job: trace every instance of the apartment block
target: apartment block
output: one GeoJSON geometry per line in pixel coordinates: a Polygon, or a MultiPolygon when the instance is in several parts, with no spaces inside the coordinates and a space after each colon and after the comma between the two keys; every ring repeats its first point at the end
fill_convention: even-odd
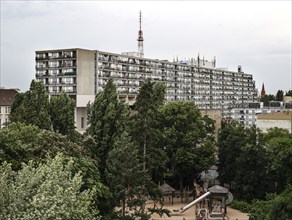
{"type": "Polygon", "coordinates": [[[11,109],[11,106],[13,102],[14,98],[18,92],[18,89],[12,89],[0,88],[0,129],[3,128],[5,128],[9,122],[9,117],[11,109]]]}
{"type": "Polygon", "coordinates": [[[238,71],[229,71],[226,69],[220,69],[215,67],[215,60],[211,62],[198,58],[193,58],[186,61],[170,61],[145,58],[137,53],[126,53],[118,54],[94,50],[76,49],[67,49],[36,51],[36,79],[44,83],[47,91],[51,95],[56,95],[63,90],[67,92],[76,102],[76,122],[77,130],[81,132],[86,129],[86,105],[89,101],[93,101],[96,94],[103,89],[109,77],[113,77],[117,88],[119,98],[127,101],[130,105],[134,104],[136,97],[143,82],[147,79],[157,82],[163,82],[166,86],[166,94],[165,101],[168,102],[178,100],[194,100],[199,109],[204,110],[220,110],[223,118],[228,116],[232,108],[243,108],[250,102],[257,101],[257,92],[252,74],[244,73],[239,65],[238,71]]]}

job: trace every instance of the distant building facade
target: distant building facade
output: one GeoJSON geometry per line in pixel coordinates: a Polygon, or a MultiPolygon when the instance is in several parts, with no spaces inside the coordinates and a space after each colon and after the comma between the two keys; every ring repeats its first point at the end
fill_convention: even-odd
{"type": "Polygon", "coordinates": [[[11,110],[11,106],[17,93],[18,93],[18,89],[10,89],[0,88],[0,129],[3,128],[5,128],[9,122],[9,117],[11,110]]]}
{"type": "Polygon", "coordinates": [[[166,102],[178,100],[193,100],[200,110],[220,110],[223,117],[227,117],[231,109],[236,108],[242,108],[246,107],[248,103],[258,101],[257,92],[252,74],[243,73],[240,65],[237,72],[224,69],[215,68],[215,59],[211,62],[199,58],[186,61],[175,61],[171,62],[166,60],[148,59],[133,52],[118,54],[93,50],[89,50],[74,48],[72,49],[65,49],[36,51],[36,79],[44,83],[47,92],[51,95],[57,95],[62,91],[67,92],[76,102],[75,118],[77,130],[83,132],[86,128],[86,103],[93,101],[96,94],[103,89],[109,77],[113,77],[117,88],[119,99],[127,101],[130,105],[134,104],[141,85],[146,79],[150,79],[155,82],[163,82],[166,86],[166,94],[165,98],[166,102]]]}
{"type": "Polygon", "coordinates": [[[269,114],[264,114],[258,115],[258,118],[257,127],[263,131],[263,132],[267,132],[268,130],[268,129],[276,127],[285,129],[289,131],[289,133],[291,133],[292,125],[292,111],[287,111],[285,112],[277,112],[269,114]]]}
{"type": "Polygon", "coordinates": [[[268,106],[264,106],[263,102],[250,102],[246,108],[235,108],[231,110],[230,117],[231,119],[239,122],[246,127],[256,126],[260,128],[262,126],[258,124],[259,122],[259,117],[263,118],[264,117],[269,117],[269,115],[273,115],[274,114],[292,111],[292,103],[283,101],[270,101],[268,106]]]}

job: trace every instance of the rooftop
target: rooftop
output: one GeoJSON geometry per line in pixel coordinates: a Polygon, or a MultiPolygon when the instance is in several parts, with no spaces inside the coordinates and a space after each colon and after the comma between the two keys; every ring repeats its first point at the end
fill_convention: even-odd
{"type": "Polygon", "coordinates": [[[17,93],[18,93],[18,89],[10,89],[0,88],[0,106],[11,106],[13,102],[13,100],[17,93]]]}
{"type": "Polygon", "coordinates": [[[290,111],[291,112],[285,111],[287,112],[279,112],[267,114],[261,114],[257,115],[258,120],[291,120],[292,116],[292,112],[290,111]]]}

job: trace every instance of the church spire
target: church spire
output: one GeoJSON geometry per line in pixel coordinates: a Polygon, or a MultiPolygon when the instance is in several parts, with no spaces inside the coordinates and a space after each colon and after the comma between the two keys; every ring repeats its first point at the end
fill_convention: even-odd
{"type": "Polygon", "coordinates": [[[266,93],[264,83],[262,84],[261,97],[262,97],[266,95],[266,93]]]}

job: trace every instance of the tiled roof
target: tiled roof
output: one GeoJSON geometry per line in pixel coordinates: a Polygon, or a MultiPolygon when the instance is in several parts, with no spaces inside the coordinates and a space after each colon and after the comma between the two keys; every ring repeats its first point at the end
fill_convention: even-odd
{"type": "Polygon", "coordinates": [[[11,106],[13,102],[14,98],[18,92],[16,89],[6,89],[0,88],[0,106],[11,106]]]}

